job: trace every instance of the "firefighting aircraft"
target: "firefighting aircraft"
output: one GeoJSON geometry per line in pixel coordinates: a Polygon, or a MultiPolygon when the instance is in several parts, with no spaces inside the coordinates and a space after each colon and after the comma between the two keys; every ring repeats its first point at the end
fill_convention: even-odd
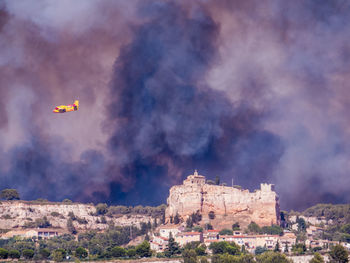
{"type": "Polygon", "coordinates": [[[63,113],[73,111],[77,111],[79,108],[79,100],[75,100],[73,104],[74,105],[61,105],[56,107],[53,111],[55,113],[63,113]]]}

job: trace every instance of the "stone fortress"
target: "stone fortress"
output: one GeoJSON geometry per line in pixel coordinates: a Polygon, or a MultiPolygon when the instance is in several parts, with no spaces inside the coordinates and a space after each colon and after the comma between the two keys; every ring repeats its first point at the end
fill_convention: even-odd
{"type": "Polygon", "coordinates": [[[170,223],[170,218],[178,214],[183,222],[193,213],[199,212],[202,216],[201,225],[209,223],[217,229],[230,228],[230,230],[233,223],[238,222],[242,228],[245,228],[252,220],[261,226],[267,226],[273,224],[280,224],[279,198],[274,189],[274,185],[262,183],[260,189],[253,192],[223,185],[215,185],[206,183],[206,178],[195,171],[193,175],[190,175],[184,180],[182,185],[178,185],[171,187],[169,196],[167,200],[166,219],[170,223]],[[211,218],[208,217],[210,212],[211,218]]]}

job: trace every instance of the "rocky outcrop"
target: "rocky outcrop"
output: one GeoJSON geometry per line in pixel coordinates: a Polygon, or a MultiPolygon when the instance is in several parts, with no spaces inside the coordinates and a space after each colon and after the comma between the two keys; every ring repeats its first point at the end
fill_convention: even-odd
{"type": "Polygon", "coordinates": [[[71,204],[47,202],[48,203],[40,203],[21,201],[2,201],[0,204],[0,229],[7,229],[20,228],[24,227],[37,219],[41,219],[45,216],[53,228],[54,227],[66,229],[67,225],[67,221],[71,212],[77,218],[72,222],[77,230],[85,230],[100,229],[100,230],[108,228],[108,223],[113,223],[118,226],[124,226],[131,225],[140,226],[141,222],[153,221],[150,216],[142,215],[115,215],[102,217],[101,215],[96,215],[96,210],[94,205],[86,204],[71,203],[71,204]]]}
{"type": "Polygon", "coordinates": [[[166,217],[168,221],[177,214],[184,220],[193,213],[199,211],[202,216],[201,224],[210,223],[215,227],[219,229],[226,228],[230,228],[234,222],[239,222],[242,227],[246,227],[252,220],[261,226],[275,224],[279,224],[279,204],[278,197],[271,184],[261,184],[261,189],[251,192],[233,187],[207,184],[204,176],[199,175],[196,171],[194,175],[190,175],[184,180],[183,185],[173,186],[170,190],[170,194],[167,200],[168,206],[166,210],[166,217]],[[210,212],[211,218],[208,217],[210,212]]]}

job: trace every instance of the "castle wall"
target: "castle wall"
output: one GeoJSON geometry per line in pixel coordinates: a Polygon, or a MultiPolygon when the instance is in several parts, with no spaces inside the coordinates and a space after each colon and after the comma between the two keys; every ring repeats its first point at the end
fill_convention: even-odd
{"type": "Polygon", "coordinates": [[[243,228],[253,221],[262,226],[274,224],[279,224],[279,203],[277,194],[272,190],[274,185],[266,184],[262,184],[261,189],[254,192],[249,192],[249,190],[243,190],[231,187],[205,184],[189,183],[190,175],[184,182],[184,184],[172,187],[167,201],[168,205],[166,212],[166,217],[175,216],[177,212],[184,220],[195,211],[200,211],[202,215],[202,224],[210,223],[219,228],[231,227],[233,223],[238,222],[243,228]],[[215,214],[215,219],[210,219],[207,214],[212,210],[215,214]]]}

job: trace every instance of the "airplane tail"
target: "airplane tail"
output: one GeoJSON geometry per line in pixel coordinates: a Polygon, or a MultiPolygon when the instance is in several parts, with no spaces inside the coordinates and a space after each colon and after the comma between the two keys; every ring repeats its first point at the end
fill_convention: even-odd
{"type": "Polygon", "coordinates": [[[74,107],[74,109],[75,111],[79,109],[79,100],[75,100],[73,105],[74,107]]]}

